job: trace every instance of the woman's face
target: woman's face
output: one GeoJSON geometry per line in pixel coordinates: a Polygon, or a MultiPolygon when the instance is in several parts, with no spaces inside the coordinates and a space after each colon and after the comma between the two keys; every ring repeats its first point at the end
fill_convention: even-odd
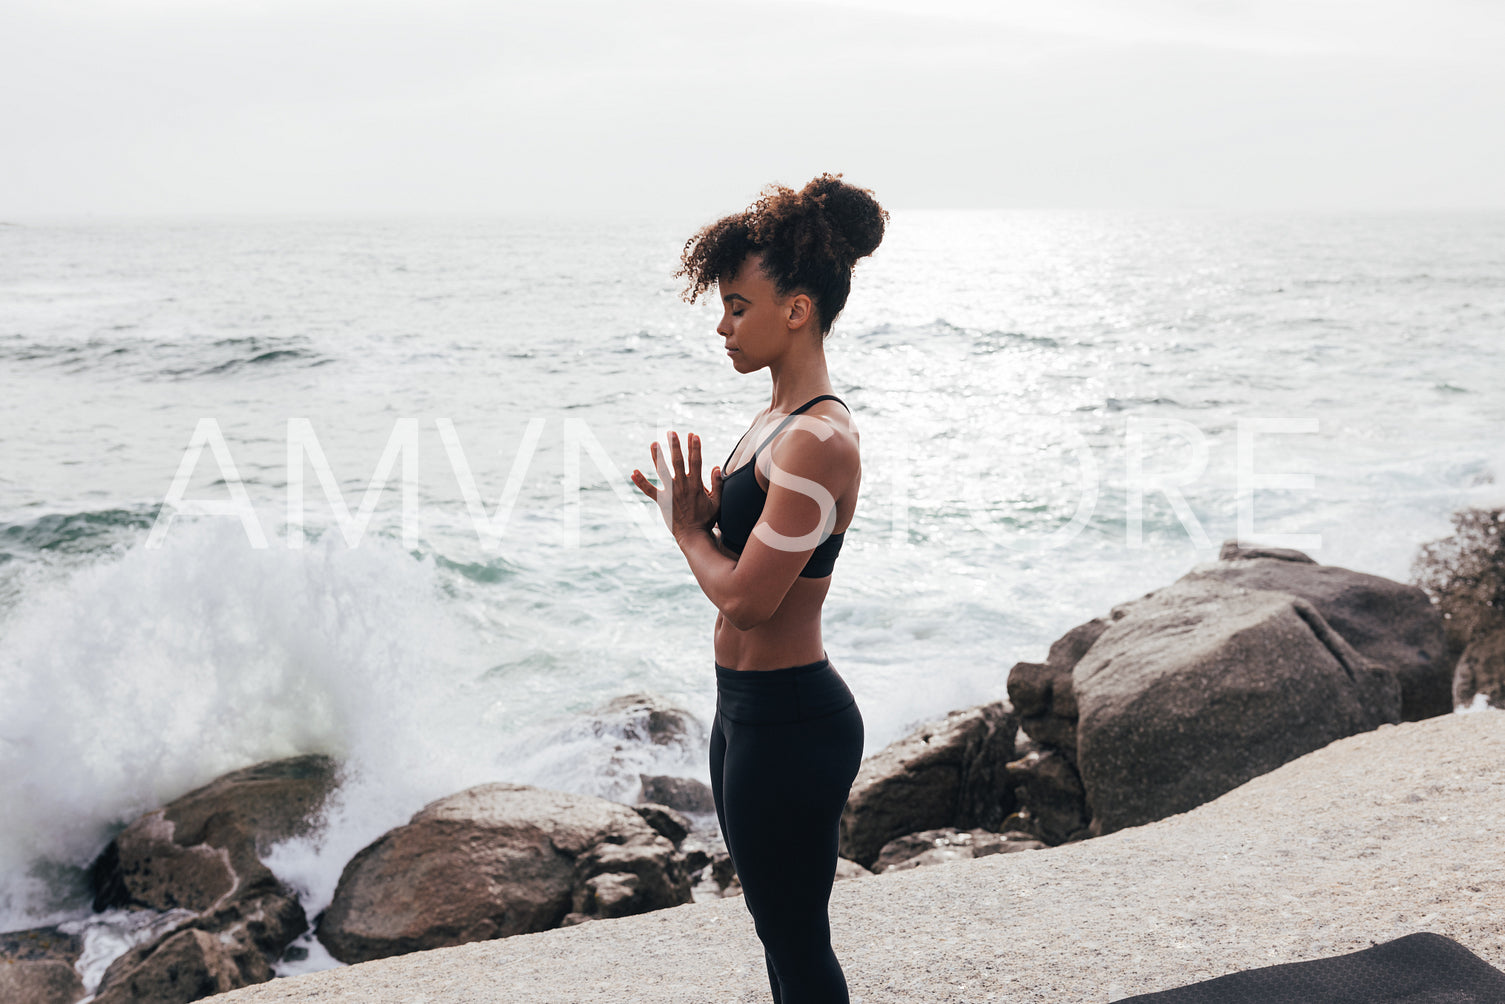
{"type": "Polygon", "coordinates": [[[718,286],[723,305],[723,316],[716,329],[723,338],[729,356],[738,372],[753,372],[764,367],[787,348],[791,334],[789,323],[789,303],[777,296],[775,283],[762,273],[760,256],[750,254],[733,277],[720,279],[718,286]]]}

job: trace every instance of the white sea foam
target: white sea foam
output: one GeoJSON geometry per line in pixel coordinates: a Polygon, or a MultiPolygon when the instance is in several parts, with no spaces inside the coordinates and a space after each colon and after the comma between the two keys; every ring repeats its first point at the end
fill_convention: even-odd
{"type": "Polygon", "coordinates": [[[0,921],[14,923],[41,906],[37,881],[15,883],[38,858],[78,867],[87,863],[117,825],[227,771],[260,761],[309,752],[326,752],[385,778],[395,800],[441,785],[459,753],[442,732],[449,699],[458,633],[435,587],[432,561],[415,561],[398,547],[376,543],[350,550],[326,536],[304,551],[249,549],[238,529],[221,520],[177,526],[160,550],[135,549],[85,566],[26,594],[11,617],[0,666],[0,731],[11,768],[0,772],[0,800],[6,807],[6,824],[0,832],[0,876],[6,877],[0,921]]]}
{"type": "Polygon", "coordinates": [[[1468,714],[1496,710],[1505,710],[1497,708],[1491,703],[1487,694],[1481,692],[1474,694],[1470,702],[1457,705],[1454,709],[1454,714],[1468,714]]]}

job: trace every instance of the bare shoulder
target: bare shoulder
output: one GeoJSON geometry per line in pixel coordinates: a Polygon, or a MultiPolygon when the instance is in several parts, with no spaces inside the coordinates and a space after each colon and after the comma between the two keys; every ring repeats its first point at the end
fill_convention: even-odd
{"type": "Polygon", "coordinates": [[[781,467],[794,473],[815,474],[822,471],[828,474],[854,476],[860,468],[860,437],[854,418],[844,407],[831,401],[829,409],[823,408],[818,413],[813,410],[798,415],[786,430],[770,447],[771,459],[781,467]]]}

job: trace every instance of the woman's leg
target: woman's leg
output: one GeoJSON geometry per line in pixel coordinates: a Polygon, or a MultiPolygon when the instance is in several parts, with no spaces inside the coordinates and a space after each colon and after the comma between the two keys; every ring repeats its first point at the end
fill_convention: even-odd
{"type": "Polygon", "coordinates": [[[710,737],[710,774],[713,799],[723,842],[727,839],[726,817],[724,807],[724,765],[727,747],[727,740],[721,725],[721,717],[719,711],[714,716],[710,737]]]}
{"type": "Polygon", "coordinates": [[[775,1004],[843,1004],[849,1000],[845,978],[832,949],[827,909],[836,866],[839,819],[860,764],[864,725],[855,703],[840,711],[811,720],[774,726],[728,722],[722,774],[725,837],[743,888],[743,896],[765,949],[775,1004]]]}
{"type": "MultiPolygon", "coordinates": [[[[735,856],[731,850],[731,842],[727,832],[724,787],[725,764],[728,745],[726,733],[722,726],[722,721],[719,711],[714,717],[710,740],[710,770],[712,782],[713,797],[723,840],[733,858],[733,866],[736,870],[735,856]]],[[[765,964],[769,977],[774,1004],[781,1004],[781,993],[773,961],[765,949],[765,964]]],[[[729,724],[729,728],[739,728],[734,724],[729,724]]],[[[740,882],[740,870],[737,876],[740,882]]],[[[744,729],[750,726],[739,726],[744,729]]]]}

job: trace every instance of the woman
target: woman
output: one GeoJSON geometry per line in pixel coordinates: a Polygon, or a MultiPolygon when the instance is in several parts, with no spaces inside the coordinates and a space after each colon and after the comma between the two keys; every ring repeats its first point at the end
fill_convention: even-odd
{"type": "Polygon", "coordinates": [[[706,226],[685,244],[679,276],[689,277],[689,303],[716,284],[725,310],[717,330],[738,373],[770,371],[772,401],[733,449],[725,468],[712,468],[710,492],[702,485],[700,440],[689,435],[687,460],[671,430],[672,477],[654,442],[650,451],[666,491],[633,471],[636,486],[660,504],[699,585],[718,609],[714,632],[717,711],[711,734],[711,779],[719,824],[760,938],[775,1004],[848,1002],[845,977],[831,947],[827,905],[835,874],[839,820],[862,756],[864,723],[850,691],[825,655],[820,614],[845,530],[856,508],[861,472],[857,429],[828,378],[822,342],[847,299],[854,262],[877,249],[888,216],[868,192],[824,174],[797,192],[775,184],[750,208],[706,226]]]}

